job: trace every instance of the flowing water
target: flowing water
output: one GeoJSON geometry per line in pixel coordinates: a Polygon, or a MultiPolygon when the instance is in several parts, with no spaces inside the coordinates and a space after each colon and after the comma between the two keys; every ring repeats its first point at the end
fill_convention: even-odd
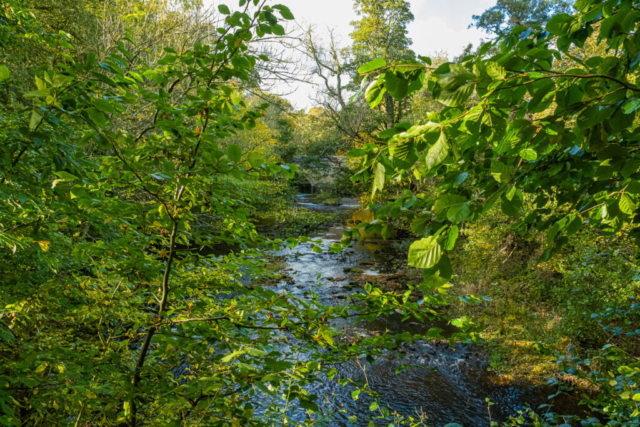
{"type": "MultiPolygon", "coordinates": [[[[367,366],[366,373],[370,386],[381,395],[381,403],[390,409],[406,415],[425,414],[428,418],[428,426],[436,427],[455,422],[465,426],[489,426],[490,420],[485,399],[489,398],[495,405],[491,407],[491,418],[499,421],[527,407],[536,408],[542,404],[553,404],[553,412],[578,414],[577,396],[562,395],[550,402],[548,396],[557,392],[555,388],[517,381],[492,373],[488,368],[488,357],[479,347],[460,344],[453,348],[442,342],[418,342],[402,349],[405,357],[391,357],[377,360],[374,366],[367,366]],[[406,363],[418,365],[396,376],[397,366],[406,363]]],[[[286,258],[286,271],[295,283],[280,282],[274,290],[290,292],[303,299],[308,291],[314,290],[325,305],[346,299],[358,289],[348,279],[345,268],[357,267],[372,276],[383,273],[394,273],[398,269],[396,252],[386,242],[373,242],[352,246],[339,255],[327,251],[330,244],[339,241],[346,226],[340,224],[309,237],[322,240],[324,254],[315,254],[308,244],[281,251],[286,258]],[[319,274],[321,286],[317,286],[319,274]]],[[[332,426],[366,426],[371,401],[365,396],[354,402],[351,397],[352,387],[341,387],[336,381],[326,381],[309,391],[328,398],[325,406],[347,410],[345,414],[337,414],[332,426]],[[358,421],[355,425],[346,420],[349,415],[358,415],[358,421]]],[[[407,331],[414,333],[426,332],[430,327],[437,326],[449,334],[456,329],[445,324],[421,324],[414,322],[402,322],[399,316],[390,317],[356,325],[344,323],[338,326],[360,335],[380,334],[388,330],[392,333],[407,331]]],[[[351,199],[342,199],[340,206],[330,206],[312,203],[309,195],[299,195],[299,205],[309,209],[348,214],[357,222],[371,220],[369,212],[360,212],[359,203],[351,199]]],[[[339,377],[363,378],[363,368],[354,362],[339,368],[339,377]]],[[[305,419],[304,410],[294,408],[294,418],[301,420],[305,419]]]]}

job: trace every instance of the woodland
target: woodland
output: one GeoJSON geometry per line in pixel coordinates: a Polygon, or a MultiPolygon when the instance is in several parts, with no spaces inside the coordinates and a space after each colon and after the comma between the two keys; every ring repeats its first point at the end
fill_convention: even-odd
{"type": "Polygon", "coordinates": [[[235,427],[288,426],[367,427],[640,426],[640,253],[640,67],[640,1],[630,0],[501,0],[466,23],[486,36],[455,57],[447,52],[414,52],[409,30],[420,0],[344,0],[356,13],[348,40],[300,18],[293,1],[288,7],[271,0],[0,0],[0,426],[235,427]],[[307,109],[294,105],[282,88],[292,83],[314,88],[307,109]]]}

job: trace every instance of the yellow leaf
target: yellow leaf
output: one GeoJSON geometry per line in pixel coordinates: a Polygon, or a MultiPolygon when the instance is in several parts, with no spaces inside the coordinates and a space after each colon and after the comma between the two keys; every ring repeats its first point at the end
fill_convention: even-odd
{"type": "Polygon", "coordinates": [[[114,218],[115,217],[110,217],[106,219],[105,218],[104,224],[106,224],[113,220],[114,218]]]}
{"type": "Polygon", "coordinates": [[[49,248],[50,244],[50,242],[48,241],[38,241],[36,242],[44,252],[47,252],[49,248]]]}

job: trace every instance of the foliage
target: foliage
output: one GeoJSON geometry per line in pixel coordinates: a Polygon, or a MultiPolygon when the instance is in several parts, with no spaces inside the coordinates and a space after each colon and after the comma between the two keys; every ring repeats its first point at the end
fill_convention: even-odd
{"type": "Polygon", "coordinates": [[[409,4],[403,0],[355,0],[354,5],[355,12],[362,19],[351,23],[353,30],[351,36],[353,43],[351,49],[354,56],[356,66],[360,66],[370,61],[371,58],[382,58],[389,62],[395,62],[414,58],[414,54],[409,47],[412,41],[407,37],[407,25],[413,21],[414,17],[409,8],[409,4]]]}
{"type": "Polygon", "coordinates": [[[572,2],[567,0],[498,0],[496,5],[488,9],[480,15],[475,15],[472,17],[475,22],[471,26],[484,30],[488,33],[500,36],[507,35],[515,26],[524,26],[533,27],[541,25],[545,23],[554,15],[558,13],[570,13],[572,2]]]}
{"type": "MultiPolygon", "coordinates": [[[[452,250],[466,222],[475,221],[498,207],[504,215],[514,218],[511,230],[522,235],[532,232],[546,232],[539,261],[550,261],[582,230],[594,230],[604,237],[622,233],[636,240],[638,231],[635,227],[640,189],[637,153],[639,143],[636,115],[640,90],[635,84],[639,67],[636,30],[640,19],[635,2],[586,0],[576,2],[577,15],[558,14],[549,20],[545,28],[515,26],[509,34],[483,46],[476,56],[464,57],[460,63],[448,63],[432,69],[429,58],[421,58],[422,62],[388,64],[384,61],[373,61],[359,69],[362,74],[374,79],[364,96],[372,108],[378,106],[387,92],[401,100],[426,85],[445,109],[427,115],[427,119],[412,126],[397,125],[380,135],[388,139],[385,147],[370,144],[352,152],[350,156],[361,158],[361,170],[353,178],[354,182],[373,182],[372,195],[386,187],[387,182],[437,177],[435,194],[410,191],[376,212],[376,220],[366,228],[388,237],[391,220],[403,216],[412,223],[412,231],[422,237],[409,248],[409,264],[424,269],[424,283],[417,288],[426,292],[443,288],[453,275],[448,252],[452,250]],[[572,46],[581,47],[589,37],[596,37],[607,46],[590,58],[581,59],[571,56],[572,46]],[[577,65],[569,69],[555,67],[566,63],[569,58],[577,65]],[[533,207],[530,211],[524,211],[525,203],[533,207]],[[480,102],[469,102],[475,94],[480,102]]],[[[594,405],[609,417],[612,413],[594,405]]],[[[638,415],[623,413],[620,419],[638,415]]]]}
{"type": "MultiPolygon", "coordinates": [[[[389,63],[414,60],[416,56],[410,48],[411,41],[407,35],[407,25],[413,21],[414,17],[409,8],[409,4],[404,0],[356,0],[355,5],[356,14],[362,19],[351,23],[354,29],[351,35],[353,42],[351,49],[353,58],[353,69],[361,72],[366,71],[367,63],[372,59],[389,63]]],[[[407,90],[400,79],[397,92],[389,91],[381,95],[384,100],[383,109],[386,121],[384,128],[389,128],[402,121],[408,105],[404,98],[406,93],[399,95],[407,90]]],[[[365,84],[366,80],[364,80],[356,74],[354,82],[365,84]]],[[[393,80],[393,71],[389,71],[389,80],[393,80]]]]}
{"type": "MultiPolygon", "coordinates": [[[[266,271],[262,252],[308,243],[316,253],[323,249],[308,238],[269,241],[259,235],[248,217],[273,193],[281,177],[292,178],[296,165],[271,163],[264,152],[243,147],[235,137],[246,132],[267,131],[260,124],[269,106],[245,102],[242,89],[256,78],[256,68],[269,59],[248,48],[264,34],[284,35],[281,19],[294,18],[287,7],[240,0],[238,10],[217,4],[220,19],[213,32],[207,20],[201,41],[188,37],[175,47],[163,43],[158,51],[146,44],[145,31],[160,26],[159,15],[184,22],[194,17],[179,8],[166,15],[144,10],[144,2],[131,2],[137,14],[131,18],[139,31],[122,30],[123,21],[115,19],[113,36],[101,52],[77,52],[67,35],[51,36],[26,3],[13,1],[8,8],[11,20],[0,20],[2,31],[18,35],[5,41],[18,53],[21,42],[42,43],[55,49],[55,64],[45,61],[25,70],[14,56],[2,57],[10,66],[0,65],[0,87],[15,90],[17,100],[0,106],[0,194],[0,254],[5,279],[0,288],[0,424],[13,425],[187,426],[287,425],[292,404],[308,415],[308,424],[322,421],[317,396],[306,392],[309,384],[336,378],[335,365],[360,357],[372,364],[376,356],[413,340],[440,336],[437,329],[424,336],[405,334],[374,336],[352,344],[335,339],[334,319],[370,320],[396,312],[423,321],[439,317],[431,307],[444,305],[445,295],[423,294],[417,303],[407,294],[386,293],[368,285],[364,294],[353,295],[356,305],[324,307],[316,294],[303,299],[248,284],[266,271]],[[265,183],[277,183],[264,195],[248,193],[265,183]],[[14,85],[25,73],[34,77],[32,85],[14,85]],[[208,254],[225,247],[223,255],[208,254]]],[[[371,420],[403,422],[377,403],[370,405],[371,420]]],[[[477,340],[477,327],[467,321],[452,339],[477,340]]],[[[351,242],[346,239],[329,247],[336,253],[351,242]]],[[[378,399],[376,392],[362,385],[361,392],[378,399]]]]}

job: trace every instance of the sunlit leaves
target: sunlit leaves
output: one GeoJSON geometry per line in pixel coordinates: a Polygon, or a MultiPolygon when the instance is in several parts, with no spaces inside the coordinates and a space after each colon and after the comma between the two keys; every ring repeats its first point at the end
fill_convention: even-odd
{"type": "Polygon", "coordinates": [[[486,71],[489,77],[490,77],[494,80],[502,80],[505,78],[506,74],[506,70],[499,64],[495,62],[491,61],[486,64],[486,71]]]}
{"type": "Polygon", "coordinates": [[[492,160],[491,163],[491,175],[494,179],[500,183],[505,183],[509,182],[512,176],[512,170],[505,164],[498,160],[492,160]]]}
{"type": "Polygon", "coordinates": [[[391,144],[389,150],[391,155],[401,160],[406,160],[413,147],[413,140],[408,138],[401,141],[397,143],[391,144]]]}
{"type": "Polygon", "coordinates": [[[628,215],[632,215],[636,209],[637,209],[638,205],[635,199],[631,195],[627,194],[623,194],[620,199],[619,203],[619,207],[622,212],[628,215]]]}
{"type": "Polygon", "coordinates": [[[381,58],[377,58],[373,60],[362,66],[358,69],[358,73],[363,74],[365,74],[376,70],[386,66],[387,64],[385,60],[381,58]]]}
{"type": "Polygon", "coordinates": [[[459,236],[459,228],[457,225],[453,225],[450,229],[446,242],[445,247],[446,250],[450,251],[454,249],[455,247],[456,242],[459,236]]]}
{"type": "Polygon", "coordinates": [[[428,170],[432,169],[442,163],[449,153],[449,145],[446,137],[443,131],[440,136],[434,145],[430,147],[425,157],[425,164],[428,170]]]}
{"type": "Polygon", "coordinates": [[[370,107],[374,108],[378,106],[382,100],[386,91],[386,89],[383,84],[383,80],[379,77],[377,80],[371,83],[367,89],[365,94],[365,98],[370,107]]]}
{"type": "Polygon", "coordinates": [[[374,181],[373,189],[372,194],[372,198],[377,193],[375,192],[384,189],[386,178],[386,169],[382,163],[377,163],[375,168],[374,181]]]}
{"type": "Polygon", "coordinates": [[[475,87],[475,83],[468,83],[463,85],[455,87],[450,90],[441,90],[435,93],[435,97],[438,101],[447,106],[452,107],[462,106],[472,94],[475,87]]]}
{"type": "Polygon", "coordinates": [[[11,74],[7,66],[2,65],[1,67],[0,65],[0,82],[4,80],[5,80],[9,79],[11,74]]]}
{"type": "Polygon", "coordinates": [[[537,158],[537,154],[535,150],[531,149],[524,149],[520,151],[520,155],[524,160],[529,161],[535,161],[537,158]]]}
{"type": "Polygon", "coordinates": [[[422,269],[427,269],[436,265],[442,256],[442,248],[438,241],[432,236],[417,241],[412,244],[409,249],[408,262],[410,266],[422,269]]]}

